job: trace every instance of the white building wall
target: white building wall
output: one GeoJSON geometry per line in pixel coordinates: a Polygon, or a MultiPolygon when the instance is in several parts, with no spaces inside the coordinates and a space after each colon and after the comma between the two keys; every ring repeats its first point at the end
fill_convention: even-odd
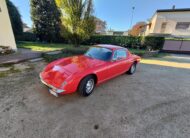
{"type": "Polygon", "coordinates": [[[146,29],[145,35],[149,35],[149,34],[154,32],[156,24],[157,18],[157,14],[155,14],[152,19],[150,23],[151,23],[151,26],[148,25],[146,29]]]}
{"type": "Polygon", "coordinates": [[[0,46],[8,46],[12,48],[13,50],[17,50],[16,43],[15,44],[15,39],[14,37],[12,28],[9,16],[8,11],[5,0],[0,0],[0,46]]]}
{"type": "Polygon", "coordinates": [[[176,24],[179,22],[190,22],[190,10],[189,12],[185,11],[187,12],[161,12],[157,13],[153,16],[152,21],[151,20],[152,25],[151,29],[147,29],[149,28],[147,27],[146,35],[153,34],[160,34],[161,32],[162,23],[167,22],[167,24],[164,34],[169,34],[177,36],[190,36],[190,28],[187,30],[176,30],[176,24]]]}

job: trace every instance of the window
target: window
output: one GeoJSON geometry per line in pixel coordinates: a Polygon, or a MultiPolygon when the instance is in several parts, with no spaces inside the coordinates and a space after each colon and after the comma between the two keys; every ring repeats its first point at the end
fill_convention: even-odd
{"type": "Polygon", "coordinates": [[[126,50],[119,50],[115,51],[113,58],[113,60],[117,60],[127,58],[127,54],[126,50]]]}
{"type": "Polygon", "coordinates": [[[190,22],[178,22],[176,25],[176,30],[188,30],[190,26],[190,22]]]}
{"type": "Polygon", "coordinates": [[[109,61],[111,59],[112,55],[112,50],[106,48],[98,47],[91,47],[86,53],[85,55],[92,58],[101,60],[105,61],[109,61]]]}
{"type": "Polygon", "coordinates": [[[166,28],[167,26],[167,22],[163,22],[161,26],[161,33],[165,33],[166,28]]]}

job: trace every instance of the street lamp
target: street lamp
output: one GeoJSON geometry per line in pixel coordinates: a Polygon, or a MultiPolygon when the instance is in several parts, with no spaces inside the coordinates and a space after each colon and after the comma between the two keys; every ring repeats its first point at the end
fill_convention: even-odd
{"type": "Polygon", "coordinates": [[[135,7],[132,7],[132,13],[131,20],[130,29],[131,29],[133,22],[134,13],[135,7]]]}

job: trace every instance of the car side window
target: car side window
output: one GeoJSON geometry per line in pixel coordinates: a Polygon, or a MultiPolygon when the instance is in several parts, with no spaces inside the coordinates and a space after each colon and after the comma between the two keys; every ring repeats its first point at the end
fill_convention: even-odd
{"type": "Polygon", "coordinates": [[[126,50],[120,49],[121,50],[116,50],[114,53],[113,60],[118,60],[122,59],[127,58],[127,54],[126,50]]]}

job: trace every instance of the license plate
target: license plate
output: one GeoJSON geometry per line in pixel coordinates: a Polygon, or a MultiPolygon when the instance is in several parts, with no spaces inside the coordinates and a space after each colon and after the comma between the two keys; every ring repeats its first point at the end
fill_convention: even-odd
{"type": "Polygon", "coordinates": [[[49,90],[50,94],[55,95],[53,96],[58,97],[58,94],[53,91],[50,89],[49,90]]]}

